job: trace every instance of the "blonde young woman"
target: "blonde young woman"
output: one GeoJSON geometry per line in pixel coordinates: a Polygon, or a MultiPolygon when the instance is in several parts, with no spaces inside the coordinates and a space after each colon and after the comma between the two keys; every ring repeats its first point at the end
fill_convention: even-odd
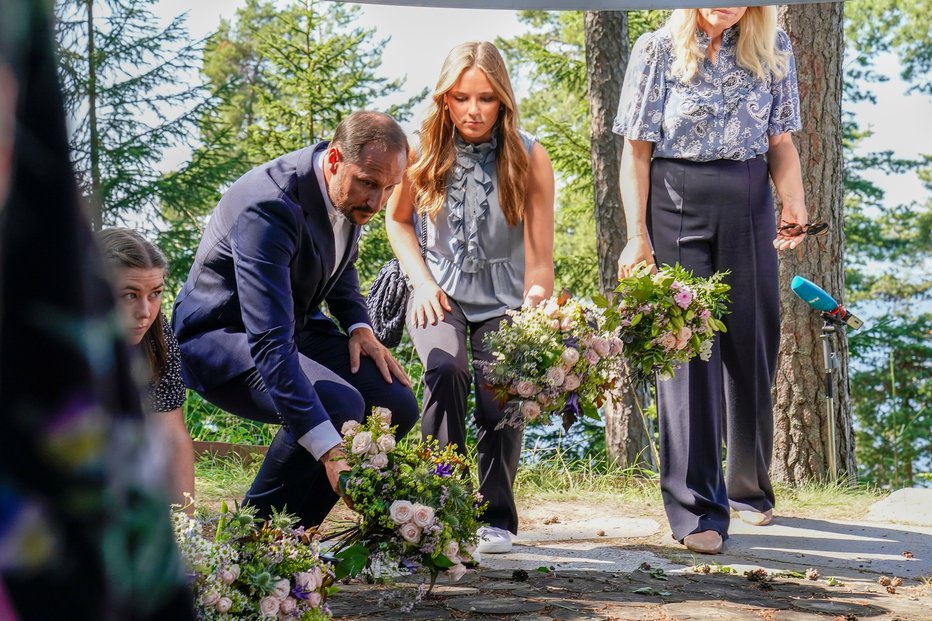
{"type": "Polygon", "coordinates": [[[167,263],[161,251],[138,232],[126,228],[114,227],[97,231],[96,238],[104,257],[110,268],[117,299],[117,308],[126,332],[127,344],[138,350],[145,361],[146,378],[143,405],[165,444],[169,474],[169,490],[172,502],[181,505],[189,512],[193,512],[193,498],[195,486],[195,476],[193,444],[186,426],[182,408],[186,397],[185,387],[180,372],[180,355],[177,341],[161,309],[167,263]]]}
{"type": "Polygon", "coordinates": [[[489,505],[484,518],[490,525],[481,531],[478,552],[501,553],[511,550],[511,533],[517,533],[518,519],[512,490],[521,449],[521,429],[495,427],[505,416],[492,394],[484,386],[483,373],[474,363],[490,359],[482,338],[499,327],[507,310],[536,304],[553,293],[554,174],[548,155],[539,143],[518,129],[518,114],[508,74],[499,51],[489,42],[468,42],[455,47],[445,59],[428,113],[420,128],[420,149],[413,157],[406,178],[388,203],[387,226],[390,243],[413,287],[407,315],[407,327],[425,368],[422,434],[464,448],[467,399],[471,381],[474,392],[479,490],[489,505]],[[417,232],[426,219],[426,253],[421,255],[417,232]]]}
{"type": "Polygon", "coordinates": [[[658,382],[663,500],[674,538],[699,553],[718,553],[728,535],[730,507],[746,522],[765,526],[773,518],[774,496],[769,477],[773,435],[771,392],[779,338],[777,251],[795,248],[804,241],[807,219],[798,154],[789,133],[800,128],[798,91],[790,40],[777,26],[775,6],[675,10],[666,26],[641,37],[635,45],[625,80],[614,131],[626,137],[621,166],[621,187],[629,241],[618,259],[620,277],[640,263],[681,264],[703,276],[729,269],[732,304],[725,322],[729,330],[720,336],[709,362],[695,361],[678,371],[672,380],[658,382]],[[776,221],[769,181],[773,182],[783,204],[779,230],[776,221]],[[726,436],[727,466],[723,476],[721,448],[723,432],[726,436]]]}

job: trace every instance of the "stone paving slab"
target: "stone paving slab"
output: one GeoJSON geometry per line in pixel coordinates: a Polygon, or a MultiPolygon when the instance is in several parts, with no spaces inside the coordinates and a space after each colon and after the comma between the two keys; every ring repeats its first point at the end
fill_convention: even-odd
{"type": "Polygon", "coordinates": [[[912,524],[922,526],[932,527],[932,489],[904,488],[893,492],[885,498],[873,504],[869,510],[865,520],[877,522],[912,524]]]}

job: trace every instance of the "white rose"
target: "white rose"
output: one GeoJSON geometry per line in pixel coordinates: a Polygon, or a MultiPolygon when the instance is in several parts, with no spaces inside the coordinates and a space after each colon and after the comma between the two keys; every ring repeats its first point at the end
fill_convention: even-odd
{"type": "Polygon", "coordinates": [[[301,590],[310,592],[315,590],[321,585],[312,572],[299,572],[295,574],[295,583],[301,590]]]}
{"type": "Polygon", "coordinates": [[[272,596],[280,600],[286,598],[289,594],[291,590],[291,586],[289,580],[285,579],[281,579],[276,582],[273,587],[272,596]]]}
{"type": "Polygon", "coordinates": [[[220,613],[225,613],[229,612],[232,607],[232,600],[227,597],[222,597],[215,603],[215,609],[220,613]]]}
{"type": "Polygon", "coordinates": [[[525,401],[521,403],[521,413],[524,419],[529,420],[534,420],[541,414],[541,407],[535,401],[525,401]]]}
{"type": "Polygon", "coordinates": [[[414,512],[413,519],[414,524],[420,528],[424,528],[428,526],[433,522],[434,516],[434,509],[428,506],[419,504],[415,504],[413,508],[414,512]]]}
{"type": "Polygon", "coordinates": [[[571,367],[577,363],[579,359],[580,355],[578,350],[572,347],[567,347],[564,351],[561,356],[561,358],[564,364],[571,367]]]}
{"type": "Polygon", "coordinates": [[[563,387],[565,391],[571,391],[575,390],[579,387],[581,383],[581,379],[578,375],[574,374],[568,374],[565,379],[563,387]]]}
{"type": "Polygon", "coordinates": [[[556,388],[560,387],[563,383],[565,378],[565,373],[561,368],[557,367],[553,367],[547,371],[546,379],[550,385],[556,388]]]}
{"type": "Polygon", "coordinates": [[[211,591],[201,596],[201,603],[207,606],[213,606],[220,599],[220,595],[215,591],[211,591]]]}
{"type": "Polygon", "coordinates": [[[357,430],[360,426],[360,422],[353,420],[348,420],[342,425],[341,432],[343,436],[348,436],[350,437],[355,434],[357,430]]]}
{"type": "Polygon", "coordinates": [[[378,438],[377,443],[379,448],[382,452],[387,453],[392,452],[396,446],[396,442],[393,436],[387,434],[383,434],[378,438]]]}
{"type": "Polygon", "coordinates": [[[419,542],[421,535],[421,530],[412,522],[408,522],[401,525],[399,531],[403,538],[408,542],[414,544],[419,542]]]}
{"type": "Polygon", "coordinates": [[[611,345],[608,340],[602,337],[594,337],[592,344],[593,349],[602,357],[608,356],[611,350],[611,345]]]}
{"type": "Polygon", "coordinates": [[[523,398],[527,398],[533,395],[537,390],[537,388],[533,382],[526,380],[521,380],[516,383],[515,388],[516,393],[523,398]]]}
{"type": "Polygon", "coordinates": [[[267,616],[273,616],[278,613],[280,606],[280,600],[273,596],[266,596],[260,600],[259,605],[260,614],[267,616]]]}
{"type": "Polygon", "coordinates": [[[352,442],[352,446],[351,450],[353,454],[362,455],[366,454],[372,445],[372,436],[370,432],[364,431],[355,435],[352,442]]]}
{"type": "Polygon", "coordinates": [[[234,572],[229,569],[226,569],[220,572],[220,579],[222,583],[227,585],[231,584],[235,581],[237,576],[234,572]]]}
{"type": "Polygon", "coordinates": [[[378,469],[384,469],[388,464],[388,456],[384,453],[378,453],[370,458],[369,463],[374,467],[378,469]]]}
{"type": "Polygon", "coordinates": [[[459,551],[459,546],[458,542],[451,540],[446,545],[444,549],[444,554],[447,558],[451,560],[455,560],[459,551]]]}
{"type": "Polygon", "coordinates": [[[392,414],[390,410],[386,408],[382,407],[376,407],[373,411],[373,415],[378,416],[381,422],[385,423],[390,424],[392,419],[392,414]]]}
{"type": "Polygon", "coordinates": [[[280,612],[286,615],[289,614],[295,610],[297,603],[295,599],[291,597],[288,597],[281,601],[280,606],[280,612]]]}
{"type": "Polygon", "coordinates": [[[461,579],[467,572],[467,568],[461,563],[457,563],[457,564],[447,570],[447,575],[451,582],[455,582],[461,579]]]}
{"type": "Polygon", "coordinates": [[[390,507],[390,517],[395,523],[400,525],[411,521],[414,510],[412,503],[406,500],[395,500],[390,507]]]}
{"type": "Polygon", "coordinates": [[[575,325],[573,321],[570,317],[566,317],[561,320],[560,325],[560,329],[565,332],[571,331],[575,325]]]}
{"type": "Polygon", "coordinates": [[[306,601],[312,608],[317,608],[321,603],[322,599],[321,594],[315,591],[309,595],[306,601]]]}
{"type": "Polygon", "coordinates": [[[555,331],[559,330],[560,326],[560,321],[556,319],[553,319],[549,321],[548,325],[551,330],[555,331]]]}

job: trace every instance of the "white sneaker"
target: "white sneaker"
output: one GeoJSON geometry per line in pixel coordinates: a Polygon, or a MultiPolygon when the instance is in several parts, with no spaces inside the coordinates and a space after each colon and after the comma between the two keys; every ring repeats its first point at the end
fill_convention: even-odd
{"type": "Polygon", "coordinates": [[[510,552],[512,548],[511,534],[508,531],[497,527],[487,526],[481,527],[478,531],[479,541],[476,550],[477,552],[493,554],[510,552]]]}

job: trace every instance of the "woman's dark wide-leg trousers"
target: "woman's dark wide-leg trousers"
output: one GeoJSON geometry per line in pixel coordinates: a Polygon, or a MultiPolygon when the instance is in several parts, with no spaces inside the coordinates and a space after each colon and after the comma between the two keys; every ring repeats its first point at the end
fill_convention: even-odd
{"type": "Polygon", "coordinates": [[[744,162],[723,160],[702,162],[656,158],[652,163],[648,222],[658,265],[679,263],[699,276],[708,276],[717,271],[730,270],[726,282],[731,284],[729,314],[723,319],[728,332],[719,334],[708,363],[697,358],[677,370],[673,379],[658,381],[662,496],[674,538],[679,540],[696,531],[715,530],[727,539],[730,509],[764,511],[773,508],[774,498],[769,476],[773,439],[772,386],[779,342],[779,303],[777,257],[772,242],[776,234],[774,208],[766,160],[763,156],[744,162]],[[722,441],[724,434],[727,453],[725,473],[722,469],[722,441]]]}

